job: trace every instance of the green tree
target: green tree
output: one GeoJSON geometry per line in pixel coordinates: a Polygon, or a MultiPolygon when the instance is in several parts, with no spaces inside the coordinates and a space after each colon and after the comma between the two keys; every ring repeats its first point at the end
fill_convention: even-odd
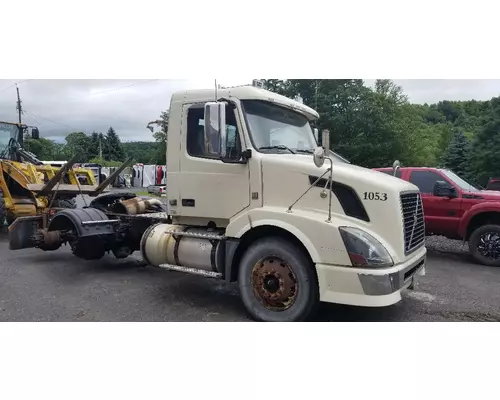
{"type": "Polygon", "coordinates": [[[140,141],[141,142],[126,142],[122,143],[126,157],[132,157],[135,163],[153,164],[157,163],[157,155],[159,154],[158,150],[161,143],[140,141]]]}
{"type": "Polygon", "coordinates": [[[103,156],[105,160],[112,161],[124,161],[125,156],[122,145],[120,139],[113,128],[111,126],[107,132],[105,138],[105,147],[103,150],[103,156]]]}
{"type": "Polygon", "coordinates": [[[469,139],[465,136],[463,132],[456,132],[443,156],[442,163],[443,167],[450,169],[465,179],[471,179],[471,170],[470,159],[471,145],[469,139]]]}
{"type": "Polygon", "coordinates": [[[77,155],[77,162],[86,162],[89,158],[90,138],[89,136],[82,132],[72,132],[66,136],[66,151],[68,158],[70,158],[75,155],[77,155]]]}
{"type": "Polygon", "coordinates": [[[55,155],[56,157],[56,147],[55,143],[51,140],[44,138],[34,139],[30,138],[26,138],[24,142],[24,147],[29,151],[35,154],[38,159],[45,161],[52,160],[56,160],[55,155]]]}
{"type": "Polygon", "coordinates": [[[94,131],[90,136],[90,143],[88,151],[89,155],[89,158],[95,158],[100,156],[101,145],[102,146],[104,142],[102,133],[98,133],[94,131]]]}
{"type": "Polygon", "coordinates": [[[89,159],[88,163],[94,163],[99,164],[104,167],[118,167],[122,165],[123,163],[119,161],[110,161],[106,160],[103,158],[96,157],[96,158],[89,159]]]}
{"type": "Polygon", "coordinates": [[[486,186],[488,179],[492,177],[500,177],[500,164],[498,160],[498,155],[500,152],[500,97],[490,100],[490,113],[486,120],[489,120],[479,134],[475,137],[473,142],[472,159],[473,166],[477,181],[484,186],[486,186]]]}
{"type": "Polygon", "coordinates": [[[375,91],[389,99],[398,105],[404,104],[408,104],[408,96],[404,93],[403,88],[399,85],[397,85],[392,81],[388,79],[377,79],[375,82],[375,91]]]}
{"type": "Polygon", "coordinates": [[[161,113],[160,118],[161,123],[160,124],[161,129],[153,133],[153,137],[158,145],[154,157],[155,163],[165,165],[166,163],[166,153],[168,137],[167,138],[168,133],[169,115],[169,110],[168,110],[161,113]]]}

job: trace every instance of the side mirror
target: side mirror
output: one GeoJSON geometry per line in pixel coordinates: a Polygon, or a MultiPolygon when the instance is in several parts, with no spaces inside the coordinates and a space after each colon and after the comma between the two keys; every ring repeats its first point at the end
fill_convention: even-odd
{"type": "Polygon", "coordinates": [[[455,189],[452,185],[445,181],[437,181],[435,184],[434,188],[433,195],[439,197],[444,197],[453,198],[457,197],[457,194],[455,189]]]}
{"type": "Polygon", "coordinates": [[[314,136],[316,140],[317,145],[319,142],[319,132],[317,128],[314,128],[313,131],[314,136]]]}
{"type": "Polygon", "coordinates": [[[400,168],[400,164],[399,160],[395,160],[392,166],[392,172],[393,176],[396,176],[398,172],[398,171],[400,168]]]}
{"type": "Polygon", "coordinates": [[[38,128],[34,127],[33,129],[32,127],[31,135],[33,139],[39,139],[39,132],[38,128]]]}
{"type": "Polygon", "coordinates": [[[225,119],[226,115],[226,103],[222,102],[209,102],[205,104],[204,119],[204,127],[205,145],[209,154],[216,155],[222,157],[226,157],[226,148],[227,140],[226,123],[225,119]]]}

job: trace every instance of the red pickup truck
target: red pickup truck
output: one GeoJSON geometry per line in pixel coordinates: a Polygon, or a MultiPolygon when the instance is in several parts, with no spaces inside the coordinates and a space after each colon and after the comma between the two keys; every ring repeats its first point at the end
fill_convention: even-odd
{"type": "Polygon", "coordinates": [[[419,188],[423,204],[426,230],[426,235],[441,235],[451,239],[460,239],[469,243],[469,251],[476,261],[484,265],[493,266],[500,266],[500,192],[480,189],[461,178],[448,169],[430,168],[394,167],[396,168],[375,168],[375,170],[392,175],[412,183],[419,188]]]}

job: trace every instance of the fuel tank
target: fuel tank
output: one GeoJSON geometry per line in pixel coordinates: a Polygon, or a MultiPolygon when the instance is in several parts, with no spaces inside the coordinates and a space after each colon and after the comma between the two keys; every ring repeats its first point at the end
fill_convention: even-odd
{"type": "Polygon", "coordinates": [[[161,223],[149,227],[144,233],[141,240],[141,253],[143,258],[147,263],[157,267],[164,264],[174,265],[199,269],[210,271],[219,272],[223,271],[224,261],[224,250],[223,241],[217,239],[223,235],[224,231],[197,227],[161,223]]]}

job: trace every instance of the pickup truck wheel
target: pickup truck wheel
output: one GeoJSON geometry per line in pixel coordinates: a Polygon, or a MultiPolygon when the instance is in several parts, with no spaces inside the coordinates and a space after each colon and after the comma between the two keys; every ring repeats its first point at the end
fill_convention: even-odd
{"type": "Polygon", "coordinates": [[[250,246],[242,257],[238,273],[238,282],[243,303],[253,318],[261,321],[272,322],[283,322],[302,321],[310,317],[319,302],[319,291],[317,277],[313,266],[304,253],[294,245],[283,239],[274,237],[259,240],[250,246]]]}
{"type": "Polygon", "coordinates": [[[469,251],[476,261],[484,265],[500,267],[500,225],[486,225],[478,228],[473,232],[469,240],[469,251]]]}

